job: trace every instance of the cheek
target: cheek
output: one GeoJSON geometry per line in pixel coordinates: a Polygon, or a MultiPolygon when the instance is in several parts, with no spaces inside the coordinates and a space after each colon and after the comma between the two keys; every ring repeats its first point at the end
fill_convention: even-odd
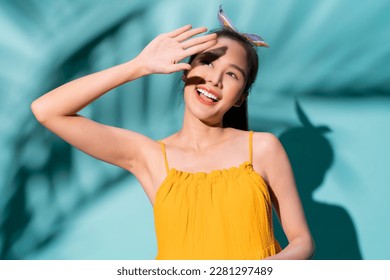
{"type": "Polygon", "coordinates": [[[184,86],[184,90],[185,89],[189,87],[195,88],[194,87],[199,84],[203,84],[205,83],[204,79],[200,78],[201,77],[188,75],[185,77],[183,77],[184,86]]]}
{"type": "Polygon", "coordinates": [[[192,85],[202,83],[206,82],[205,81],[204,77],[203,79],[204,74],[201,69],[198,69],[198,67],[196,67],[185,73],[183,73],[182,80],[184,81],[185,85],[192,85]]]}
{"type": "Polygon", "coordinates": [[[243,94],[244,86],[241,82],[233,81],[228,82],[230,83],[225,83],[226,88],[229,90],[229,98],[235,100],[239,99],[242,94],[243,94]]]}

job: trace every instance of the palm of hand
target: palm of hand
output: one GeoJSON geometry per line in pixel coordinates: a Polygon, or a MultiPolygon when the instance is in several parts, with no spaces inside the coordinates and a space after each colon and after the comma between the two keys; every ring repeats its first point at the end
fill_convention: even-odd
{"type": "Polygon", "coordinates": [[[156,73],[171,73],[190,69],[190,65],[186,63],[178,63],[182,60],[187,57],[205,50],[216,44],[216,34],[211,34],[199,36],[200,37],[190,38],[206,31],[207,29],[203,27],[192,29],[191,25],[187,25],[168,33],[161,34],[149,43],[138,56],[137,58],[142,64],[149,74],[156,73]]]}

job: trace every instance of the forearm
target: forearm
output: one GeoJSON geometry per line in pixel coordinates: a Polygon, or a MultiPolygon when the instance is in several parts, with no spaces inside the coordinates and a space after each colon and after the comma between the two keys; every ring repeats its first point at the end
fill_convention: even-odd
{"type": "Polygon", "coordinates": [[[194,38],[190,38],[206,31],[204,27],[193,29],[189,24],[176,30],[158,36],[148,44],[136,58],[128,62],[78,79],[61,86],[49,92],[36,100],[32,104],[32,110],[37,119],[42,123],[50,119],[59,117],[72,116],[99,97],[114,88],[142,76],[154,73],[171,73],[190,69],[192,67],[188,63],[180,62],[183,59],[192,55],[203,51],[216,44],[216,34],[210,34],[194,38]]]}
{"type": "Polygon", "coordinates": [[[125,83],[145,75],[145,72],[140,62],[136,59],[110,68],[105,70],[88,75],[67,83],[59,87],[54,89],[33,102],[31,107],[34,114],[41,123],[51,118],[61,116],[69,116],[74,115],[86,106],[112,89],[117,87],[125,83]]]}

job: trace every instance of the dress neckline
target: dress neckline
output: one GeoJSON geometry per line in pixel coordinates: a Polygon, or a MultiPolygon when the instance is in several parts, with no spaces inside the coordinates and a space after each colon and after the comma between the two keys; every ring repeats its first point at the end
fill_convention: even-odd
{"type": "Polygon", "coordinates": [[[248,167],[254,171],[252,165],[249,161],[245,161],[238,165],[239,166],[234,166],[226,168],[216,169],[209,171],[199,171],[193,172],[180,170],[175,168],[170,168],[166,177],[167,177],[171,174],[169,173],[174,173],[182,175],[186,175],[190,176],[206,178],[207,177],[212,177],[220,175],[224,173],[236,170],[244,169],[248,168],[248,167]]]}
{"type": "Polygon", "coordinates": [[[158,188],[156,192],[154,200],[153,207],[154,208],[157,200],[161,191],[165,187],[167,182],[171,177],[175,175],[183,177],[192,177],[197,179],[216,178],[225,175],[229,174],[234,173],[238,174],[240,171],[245,170],[247,171],[263,184],[267,187],[268,186],[263,176],[258,173],[254,170],[251,162],[247,160],[237,166],[233,166],[229,168],[216,169],[208,172],[200,171],[194,172],[182,171],[175,168],[169,168],[168,173],[158,188]]]}
{"type": "Polygon", "coordinates": [[[248,166],[252,166],[253,158],[253,143],[252,145],[253,139],[252,141],[253,135],[253,131],[248,131],[249,137],[248,141],[249,145],[248,149],[249,151],[249,160],[245,161],[241,164],[238,166],[234,166],[229,168],[221,169],[214,170],[206,172],[202,171],[194,172],[182,171],[174,168],[170,168],[169,165],[166,150],[165,143],[161,140],[157,141],[160,143],[162,152],[164,157],[164,161],[167,173],[167,176],[171,171],[171,170],[184,174],[199,176],[208,176],[212,174],[217,174],[225,171],[237,169],[244,165],[248,166]]]}

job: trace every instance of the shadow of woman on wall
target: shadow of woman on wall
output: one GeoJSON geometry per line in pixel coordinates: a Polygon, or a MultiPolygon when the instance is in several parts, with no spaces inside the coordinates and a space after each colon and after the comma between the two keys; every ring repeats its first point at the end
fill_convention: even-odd
{"type": "MultiPolygon", "coordinates": [[[[341,207],[313,200],[313,193],[322,183],[326,173],[332,165],[334,157],[334,152],[330,142],[324,135],[332,130],[325,126],[315,127],[310,121],[302,109],[297,100],[296,102],[296,111],[302,126],[290,128],[282,133],[279,138],[287,153],[292,166],[296,182],[311,232],[316,245],[316,250],[313,259],[328,260],[362,259],[353,222],[345,209],[341,207]]],[[[287,244],[287,240],[282,231],[278,223],[275,223],[275,236],[283,247],[287,244]]]]}

